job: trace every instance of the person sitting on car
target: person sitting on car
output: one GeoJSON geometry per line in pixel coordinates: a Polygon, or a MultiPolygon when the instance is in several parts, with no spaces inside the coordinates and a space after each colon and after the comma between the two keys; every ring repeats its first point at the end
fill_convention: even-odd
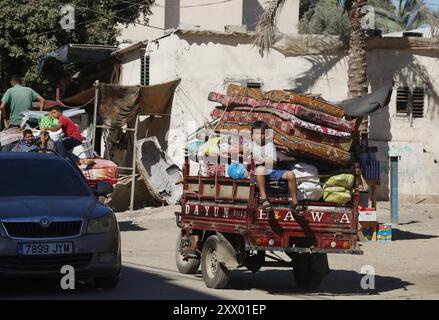
{"type": "Polygon", "coordinates": [[[27,152],[31,151],[36,150],[39,148],[36,140],[34,137],[32,130],[28,129],[27,129],[23,131],[23,138],[13,147],[11,151],[14,152],[27,152]]]}
{"type": "Polygon", "coordinates": [[[289,195],[288,199],[290,210],[297,210],[298,203],[296,178],[293,172],[289,170],[282,170],[276,169],[277,159],[277,154],[276,147],[272,141],[266,141],[266,134],[269,129],[268,125],[262,121],[257,121],[253,124],[252,137],[253,139],[251,147],[252,157],[255,164],[255,168],[256,182],[260,193],[262,209],[265,211],[271,211],[272,207],[267,197],[266,190],[266,179],[273,179],[279,182],[283,180],[288,183],[289,195]]]}

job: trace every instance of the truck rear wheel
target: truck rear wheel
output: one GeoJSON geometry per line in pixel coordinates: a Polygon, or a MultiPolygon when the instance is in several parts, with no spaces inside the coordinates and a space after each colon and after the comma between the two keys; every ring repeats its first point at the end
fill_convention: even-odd
{"type": "MultiPolygon", "coordinates": [[[[320,285],[323,279],[327,273],[324,266],[321,268],[312,265],[312,260],[314,257],[310,254],[305,254],[297,256],[294,262],[294,266],[293,270],[296,283],[299,289],[307,291],[313,291],[317,289],[320,285]]],[[[319,256],[317,261],[314,263],[325,263],[323,258],[327,259],[325,254],[325,256],[319,256]]]]}
{"type": "Polygon", "coordinates": [[[229,276],[227,268],[223,264],[218,261],[217,253],[220,242],[217,236],[212,235],[204,242],[201,257],[201,268],[204,281],[207,287],[212,288],[218,289],[222,289],[227,287],[229,283],[229,276]]]}
{"type": "Polygon", "coordinates": [[[192,258],[185,258],[181,252],[181,234],[180,234],[177,239],[175,256],[176,260],[176,265],[179,272],[183,274],[196,274],[198,271],[200,264],[200,258],[190,257],[192,258]]]}

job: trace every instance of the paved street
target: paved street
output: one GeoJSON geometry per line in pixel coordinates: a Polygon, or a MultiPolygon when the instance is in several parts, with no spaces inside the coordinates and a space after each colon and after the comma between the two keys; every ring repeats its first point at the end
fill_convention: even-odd
{"type": "MultiPolygon", "coordinates": [[[[213,299],[223,298],[232,299],[412,299],[439,299],[439,256],[436,251],[439,246],[439,220],[437,207],[420,204],[401,208],[400,224],[394,231],[395,242],[389,243],[364,243],[363,248],[364,256],[330,255],[330,265],[333,271],[324,281],[318,293],[306,294],[299,292],[295,284],[292,271],[287,269],[266,269],[256,274],[245,271],[233,272],[231,288],[226,290],[215,290],[206,288],[200,275],[182,275],[177,272],[174,261],[174,251],[177,229],[173,215],[174,208],[146,209],[133,214],[125,213],[118,214],[123,240],[123,258],[124,264],[123,275],[117,289],[106,291],[94,289],[90,283],[78,283],[75,291],[62,291],[57,283],[45,281],[3,281],[0,290],[0,298],[69,299],[213,299]],[[373,265],[376,274],[375,281],[375,290],[366,291],[361,289],[360,282],[363,276],[360,272],[363,265],[373,265]]],[[[386,204],[381,204],[380,220],[385,221],[390,215],[386,204]]]]}

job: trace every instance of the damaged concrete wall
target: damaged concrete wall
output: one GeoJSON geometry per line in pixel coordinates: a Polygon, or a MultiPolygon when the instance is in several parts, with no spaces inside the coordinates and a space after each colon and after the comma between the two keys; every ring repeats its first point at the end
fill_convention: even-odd
{"type": "Polygon", "coordinates": [[[388,199],[390,185],[388,177],[390,169],[388,160],[389,156],[399,156],[399,193],[401,198],[416,201],[424,199],[431,201],[439,202],[439,190],[436,186],[436,180],[439,175],[439,141],[437,137],[439,133],[439,67],[438,63],[439,53],[429,50],[414,52],[410,50],[390,50],[378,49],[369,53],[368,60],[370,87],[375,88],[394,79],[395,85],[389,108],[378,114],[371,117],[370,124],[370,145],[375,145],[379,147],[379,156],[382,182],[378,189],[380,198],[384,200],[388,199]],[[413,118],[412,124],[408,115],[397,114],[397,87],[405,87],[424,87],[424,114],[422,118],[413,118]]]}

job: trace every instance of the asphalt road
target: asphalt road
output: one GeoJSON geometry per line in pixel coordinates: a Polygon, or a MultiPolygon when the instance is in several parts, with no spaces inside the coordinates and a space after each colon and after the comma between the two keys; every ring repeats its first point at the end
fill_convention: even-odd
{"type": "MultiPolygon", "coordinates": [[[[267,268],[256,274],[242,270],[232,272],[230,289],[218,290],[206,288],[200,275],[182,275],[177,272],[174,261],[174,251],[177,232],[172,208],[160,208],[152,210],[146,210],[133,214],[118,214],[119,222],[122,233],[123,255],[123,272],[118,288],[111,290],[99,290],[94,288],[91,282],[77,283],[75,290],[61,290],[58,281],[36,280],[9,280],[0,282],[0,299],[173,299],[177,300],[186,299],[202,300],[207,299],[340,299],[439,299],[439,255],[434,254],[439,246],[439,220],[437,207],[424,206],[422,210],[418,208],[406,208],[400,219],[401,223],[394,232],[395,240],[391,243],[364,243],[363,248],[365,254],[361,256],[331,255],[329,260],[332,271],[324,280],[318,292],[305,294],[299,291],[295,283],[292,270],[267,268]],[[375,274],[375,288],[367,290],[361,288],[361,281],[364,276],[360,269],[365,266],[373,266],[375,274]]],[[[382,209],[382,215],[387,214],[386,209],[382,209]]]]}

